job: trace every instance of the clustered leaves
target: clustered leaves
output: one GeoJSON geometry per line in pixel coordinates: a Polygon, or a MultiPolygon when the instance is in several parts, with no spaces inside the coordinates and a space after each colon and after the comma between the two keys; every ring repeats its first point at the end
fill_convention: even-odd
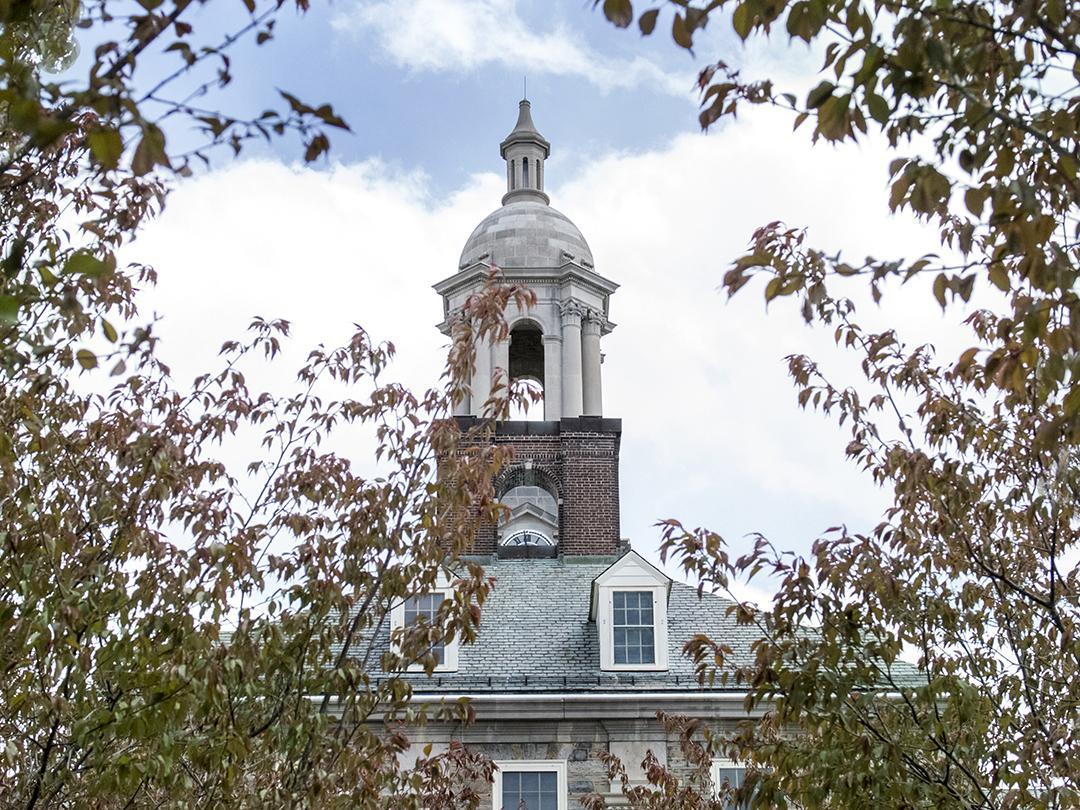
{"type": "MultiPolygon", "coordinates": [[[[54,335],[39,331],[41,311],[63,312],[73,334],[101,315],[102,305],[130,316],[130,280],[152,281],[152,270],[138,268],[117,275],[116,250],[147,218],[161,209],[170,182],[208,164],[216,153],[237,154],[252,139],[268,140],[282,136],[299,137],[307,160],[315,160],[330,147],[327,129],[349,129],[328,104],[311,105],[286,92],[276,93],[283,107],[253,114],[224,111],[221,96],[233,77],[230,50],[247,37],[261,45],[271,41],[276,17],[288,6],[281,0],[261,4],[245,0],[245,20],[225,35],[200,36],[193,21],[209,0],[146,1],[129,6],[101,0],[86,4],[64,0],[17,0],[0,4],[0,240],[0,348],[8,361],[61,350],[54,335]],[[89,59],[81,78],[71,65],[80,46],[89,59]],[[61,78],[51,71],[66,70],[61,78]]],[[[94,354],[93,348],[82,346],[83,358],[94,354]]],[[[297,0],[296,8],[306,10],[307,0],[297,0]]]]}
{"type": "MultiPolygon", "coordinates": [[[[288,324],[255,319],[250,340],[225,344],[221,370],[200,376],[189,391],[174,388],[147,344],[125,350],[133,369],[103,393],[81,394],[70,373],[43,364],[6,373],[0,395],[0,540],[3,544],[0,572],[0,739],[5,740],[0,785],[3,806],[259,806],[382,807],[390,795],[403,807],[468,807],[478,800],[473,784],[491,776],[488,760],[457,748],[402,770],[396,755],[409,745],[405,733],[387,733],[384,724],[470,719],[466,704],[427,707],[411,704],[411,686],[397,674],[415,663],[432,670],[434,644],[474,639],[490,582],[478,567],[455,561],[472,541],[478,521],[494,519],[493,473],[505,460],[479,437],[463,434],[449,415],[469,370],[470,351],[457,349],[443,386],[418,395],[382,379],[394,347],[373,343],[362,331],[339,350],[315,349],[298,373],[299,389],[282,394],[248,389],[247,374],[255,361],[275,362],[288,324]],[[441,577],[454,584],[435,621],[395,633],[395,646],[388,646],[390,610],[410,595],[430,591],[441,577]],[[334,445],[335,435],[350,424],[364,429],[376,442],[377,474],[362,474],[334,445]],[[247,469],[233,469],[216,451],[234,440],[258,434],[263,448],[247,469]]],[[[462,333],[471,337],[506,328],[480,313],[501,313],[512,290],[494,285],[468,305],[462,333]]]]}
{"type": "MultiPolygon", "coordinates": [[[[118,264],[117,252],[163,204],[173,181],[256,138],[299,137],[307,161],[329,149],[328,129],[348,129],[332,108],[279,91],[284,108],[252,116],[215,107],[234,70],[229,51],[244,36],[266,44],[285,3],[244,0],[245,22],[221,38],[200,38],[194,25],[207,2],[0,2],[0,673],[0,807],[249,807],[474,808],[492,763],[457,744],[438,756],[424,750],[415,767],[401,767],[409,727],[432,719],[469,722],[467,704],[414,706],[405,668],[433,669],[435,644],[473,640],[490,583],[481,570],[460,560],[480,520],[495,519],[493,475],[506,459],[479,435],[463,435],[450,415],[471,377],[474,342],[505,334],[504,308],[529,296],[496,278],[462,310],[444,378],[420,394],[384,380],[395,351],[359,330],[344,347],[312,350],[287,390],[254,390],[247,383],[254,366],[280,362],[288,323],[255,318],[246,339],[226,342],[218,359],[190,385],[177,384],[157,357],[153,326],[139,322],[136,289],[155,280],[153,268],[118,264]],[[430,590],[438,580],[453,584],[434,621],[390,634],[389,611],[407,597],[430,590]],[[370,439],[377,470],[343,455],[343,430],[370,439]],[[72,63],[75,30],[84,49],[94,43],[85,76],[49,74],[72,63]],[[258,445],[246,467],[236,461],[258,445]]],[[[500,385],[489,407],[498,415],[524,395],[500,385]]]]}
{"type": "MultiPolygon", "coordinates": [[[[777,34],[809,43],[824,59],[817,82],[802,101],[766,76],[749,80],[721,61],[700,72],[703,128],[735,114],[744,104],[768,104],[790,111],[795,129],[808,123],[812,138],[841,143],[882,136],[898,155],[889,167],[891,210],[909,212],[940,233],[940,255],[851,259],[813,248],[805,230],[776,221],[761,227],[722,279],[730,296],[761,277],[766,301],[795,297],[806,320],[833,328],[837,345],[860,356],[865,386],[840,387],[809,357],[788,358],[800,405],[836,418],[852,432],[845,454],[894,498],[890,508],[872,531],[830,528],[804,559],[758,537],[752,551],[736,558],[719,534],[665,521],[663,550],[706,590],[727,591],[734,582],[765,574],[776,594],[770,606],[734,605],[737,618],[760,633],[751,663],[736,660],[724,639],[696,638],[688,646],[703,682],[739,685],[764,720],[745,723],[728,742],[754,776],[741,795],[755,806],[1039,808],[1080,806],[1078,535],[1080,408],[1080,325],[1077,162],[1080,125],[1080,10],[1063,0],[867,2],[820,0],[674,0],[637,16],[642,34],[652,34],[663,8],[671,7],[673,41],[684,49],[709,21],[730,26],[743,41],[777,34]],[[928,297],[948,312],[964,311],[972,345],[955,357],[942,357],[902,330],[865,331],[846,292],[861,281],[885,308],[889,285],[924,281],[928,297]]],[[[604,4],[609,20],[624,27],[634,19],[630,2],[604,4]]]]}

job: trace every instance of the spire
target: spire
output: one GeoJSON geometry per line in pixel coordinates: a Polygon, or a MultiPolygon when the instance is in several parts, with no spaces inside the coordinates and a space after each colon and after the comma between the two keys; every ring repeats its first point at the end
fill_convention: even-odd
{"type": "Polygon", "coordinates": [[[548,203],[549,199],[544,192],[544,163],[550,153],[550,144],[538,131],[532,119],[530,102],[523,98],[519,104],[518,118],[515,127],[500,145],[500,154],[507,162],[507,192],[503,199],[503,204],[517,200],[532,200],[548,203]]]}

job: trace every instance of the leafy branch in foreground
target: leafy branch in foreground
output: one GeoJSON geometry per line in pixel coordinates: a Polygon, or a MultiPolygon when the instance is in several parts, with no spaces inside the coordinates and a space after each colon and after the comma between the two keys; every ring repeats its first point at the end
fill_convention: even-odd
{"type": "MultiPolygon", "coordinates": [[[[789,110],[795,129],[837,144],[872,136],[884,138],[894,151],[888,205],[938,229],[940,255],[853,260],[812,247],[804,230],[775,221],[759,228],[722,280],[731,296],[761,276],[765,300],[796,297],[805,320],[831,327],[838,345],[859,357],[865,380],[854,388],[836,385],[810,357],[787,358],[801,406],[820,410],[851,430],[846,455],[893,499],[880,524],[867,532],[837,527],[822,534],[806,557],[785,552],[759,537],[752,551],[736,558],[719,534],[664,521],[663,551],[706,589],[726,591],[732,582],[765,575],[776,596],[765,608],[741,603],[732,610],[760,633],[753,662],[734,663],[722,639],[698,638],[688,646],[704,682],[723,680],[748,690],[747,706],[765,713],[723,741],[730,755],[752,766],[741,796],[756,806],[1052,808],[1080,806],[1080,742],[1077,729],[1080,596],[1077,576],[1080,415],[1080,322],[1077,164],[1080,120],[1080,11],[1059,0],[1013,2],[782,0],[670,0],[636,16],[642,34],[651,35],[669,9],[674,43],[687,50],[708,23],[730,25],[741,40],[780,34],[809,43],[824,59],[813,89],[802,99],[767,77],[745,78],[724,59],[700,71],[701,125],[706,128],[754,104],[789,110]],[[954,357],[941,357],[906,331],[898,315],[880,332],[862,328],[849,290],[862,285],[889,317],[889,285],[927,279],[928,296],[947,312],[963,307],[972,345],[954,357]],[[918,661],[917,672],[902,663],[901,654],[918,661]],[[978,290],[983,307],[968,309],[978,290]]],[[[607,19],[624,28],[636,18],[630,0],[610,0],[602,5],[607,19]]]]}
{"type": "MultiPolygon", "coordinates": [[[[473,339],[507,329],[500,312],[523,291],[495,283],[467,304],[443,386],[418,394],[383,379],[394,349],[359,332],[341,349],[313,351],[298,373],[299,388],[282,394],[248,389],[247,374],[256,361],[277,362],[288,324],[256,319],[249,341],[225,344],[222,369],[203,375],[186,391],[173,387],[147,347],[131,359],[135,370],[103,393],[84,394],[68,375],[8,374],[0,398],[0,522],[3,526],[0,574],[0,738],[5,741],[0,787],[4,807],[276,806],[383,807],[390,795],[400,807],[475,807],[474,780],[487,781],[491,763],[458,747],[406,770],[397,763],[408,737],[384,729],[437,717],[469,721],[468,705],[413,706],[410,685],[397,675],[412,663],[433,668],[432,644],[474,638],[490,582],[479,568],[456,559],[471,542],[478,521],[495,515],[492,473],[504,460],[500,452],[461,434],[450,414],[471,366],[473,339]],[[399,634],[392,654],[382,647],[393,604],[431,589],[441,576],[454,583],[434,622],[399,634]],[[362,473],[340,452],[341,432],[356,427],[373,442],[376,469],[362,473]],[[246,470],[229,461],[256,437],[262,446],[246,470]]],[[[510,408],[516,393],[504,394],[491,407],[510,408]]]]}

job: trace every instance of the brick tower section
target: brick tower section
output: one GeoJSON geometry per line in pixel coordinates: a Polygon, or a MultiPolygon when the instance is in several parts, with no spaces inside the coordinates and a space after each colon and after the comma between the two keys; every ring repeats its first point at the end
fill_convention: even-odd
{"type": "MultiPolygon", "coordinates": [[[[563,555],[610,555],[616,553],[620,535],[619,494],[619,453],[622,427],[620,419],[584,416],[556,421],[504,421],[496,424],[492,440],[498,445],[512,447],[513,459],[499,474],[495,482],[497,495],[501,495],[518,484],[533,483],[554,491],[559,503],[558,554],[563,555]]],[[[498,540],[495,525],[487,524],[479,527],[473,550],[477,554],[496,553],[498,540]]],[[[457,417],[458,424],[464,432],[477,425],[476,417],[457,417]]]]}

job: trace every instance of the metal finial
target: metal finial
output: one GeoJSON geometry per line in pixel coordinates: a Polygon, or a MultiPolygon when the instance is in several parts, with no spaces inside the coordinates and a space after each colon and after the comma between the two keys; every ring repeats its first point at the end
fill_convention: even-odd
{"type": "Polygon", "coordinates": [[[523,100],[527,100],[527,76],[523,76],[523,100]]]}

